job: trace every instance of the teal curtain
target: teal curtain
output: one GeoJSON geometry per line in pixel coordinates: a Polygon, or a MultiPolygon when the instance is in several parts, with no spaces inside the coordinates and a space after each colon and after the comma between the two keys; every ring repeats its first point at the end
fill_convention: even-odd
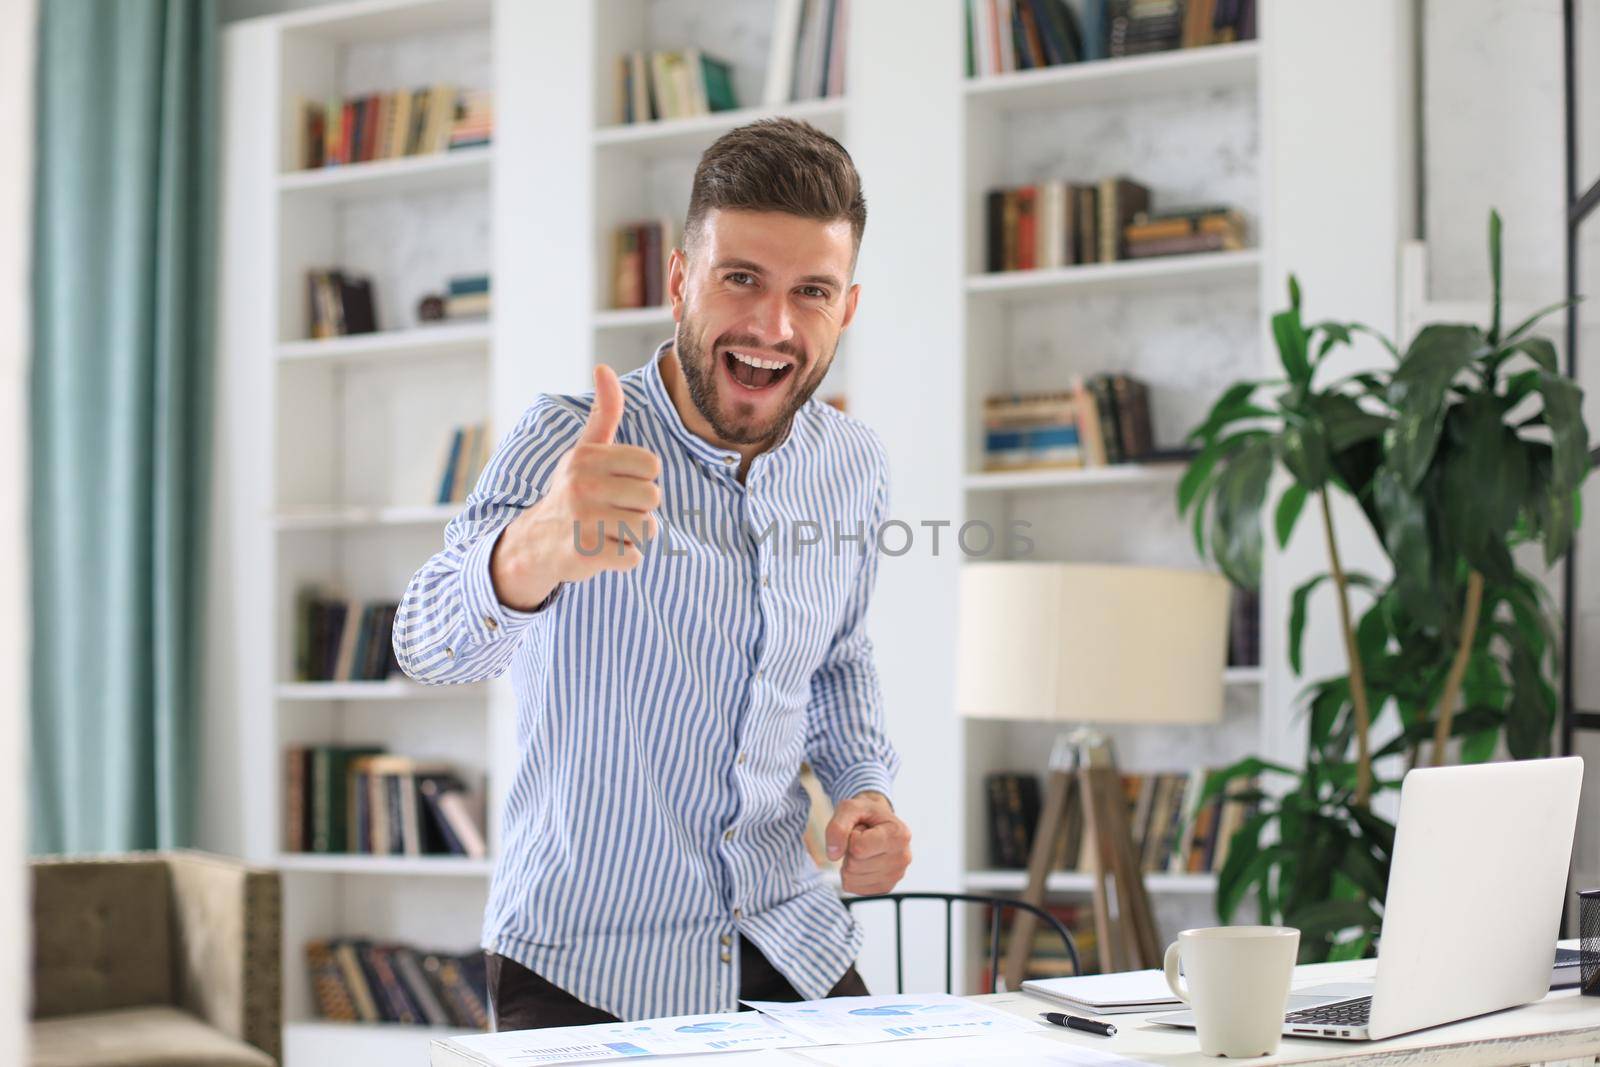
{"type": "Polygon", "coordinates": [[[31,439],[32,583],[31,848],[36,852],[122,850],[187,844],[193,827],[210,409],[216,161],[216,11],[211,0],[48,0],[39,5],[31,439]]]}

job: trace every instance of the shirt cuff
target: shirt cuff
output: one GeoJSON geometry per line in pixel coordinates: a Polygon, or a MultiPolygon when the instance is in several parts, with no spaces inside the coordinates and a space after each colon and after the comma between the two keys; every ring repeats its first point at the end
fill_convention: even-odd
{"type": "Polygon", "coordinates": [[[495,592],[490,564],[494,548],[503,528],[480,538],[466,554],[461,571],[462,588],[463,624],[470,638],[479,642],[493,642],[514,636],[547,611],[561,589],[558,584],[542,603],[532,611],[516,609],[502,603],[495,592]]]}
{"type": "Polygon", "coordinates": [[[833,799],[836,804],[869,790],[881,793],[892,801],[892,777],[887,767],[880,762],[865,762],[848,767],[833,783],[833,799]]]}

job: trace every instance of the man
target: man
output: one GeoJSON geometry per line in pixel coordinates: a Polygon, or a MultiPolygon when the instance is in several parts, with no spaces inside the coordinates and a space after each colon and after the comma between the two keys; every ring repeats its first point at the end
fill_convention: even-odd
{"type": "Polygon", "coordinates": [[[853,965],[862,936],[802,845],[809,804],[797,771],[808,760],[836,804],[825,842],[852,893],[888,892],[910,864],[909,833],[887,797],[899,761],[883,733],[881,696],[864,620],[877,569],[875,536],[888,508],[884,450],[867,427],[813,399],[860,297],[852,276],[866,215],[858,174],[840,144],[806,123],[772,119],[733,130],[708,148],[695,173],[681,250],[671,252],[668,288],[677,327],[648,365],[621,378],[598,366],[593,395],[540,396],[497,450],[440,551],[412,579],[397,618],[394,641],[403,669],[421,682],[470,682],[511,670],[518,700],[520,761],[508,795],[484,932],[492,1015],[501,1030],[735,1009],[738,999],[793,999],[866,993],[853,965]]]}

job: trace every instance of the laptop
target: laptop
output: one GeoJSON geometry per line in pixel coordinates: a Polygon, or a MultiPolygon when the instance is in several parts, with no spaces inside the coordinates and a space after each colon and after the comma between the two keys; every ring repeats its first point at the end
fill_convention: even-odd
{"type": "MultiPolygon", "coordinates": [[[[1290,997],[1283,1028],[1284,1035],[1358,1041],[1377,1040],[1540,1000],[1552,986],[1552,947],[1557,940],[1575,831],[1583,764],[1580,757],[1412,770],[1404,779],[1374,980],[1298,989],[1290,997]]],[[[1193,1012],[1149,1016],[1147,1021],[1193,1029],[1193,1012]]]]}

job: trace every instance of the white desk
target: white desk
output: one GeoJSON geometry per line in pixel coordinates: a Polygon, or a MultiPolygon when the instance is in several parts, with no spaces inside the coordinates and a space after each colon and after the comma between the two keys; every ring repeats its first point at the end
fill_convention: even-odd
{"type": "MultiPolygon", "coordinates": [[[[1276,1055],[1248,1060],[1225,1060],[1201,1055],[1194,1033],[1147,1022],[1144,1015],[1132,1014],[1107,1017],[1119,1027],[1114,1038],[1101,1038],[1051,1027],[1054,1039],[1155,1064],[1194,1067],[1239,1063],[1255,1065],[1300,1064],[1414,1064],[1445,1063],[1467,1067],[1493,1067],[1578,1059],[1586,1062],[1600,1055],[1600,997],[1582,997],[1576,989],[1557,990],[1535,1004],[1375,1042],[1355,1042],[1284,1038],[1276,1055]]],[[[1376,960],[1297,967],[1293,987],[1303,988],[1333,981],[1371,980],[1376,960]]],[[[974,998],[1016,1014],[1031,1016],[1060,1007],[1030,995],[1019,993],[974,998]]]]}
{"type": "MultiPolygon", "coordinates": [[[[1217,1067],[1238,1062],[1258,1067],[1294,1064],[1410,1065],[1440,1063],[1463,1067],[1495,1067],[1568,1061],[1589,1062],[1600,1056],[1600,997],[1583,997],[1574,989],[1556,991],[1534,1004],[1377,1042],[1352,1042],[1284,1038],[1276,1055],[1248,1060],[1224,1060],[1201,1055],[1194,1031],[1159,1026],[1138,1013],[1109,1017],[1120,1030],[1114,1038],[1102,1038],[1047,1026],[1025,1040],[1071,1045],[1166,1067],[1217,1067]]],[[[828,1061],[827,1053],[819,1048],[815,1060],[799,1049],[757,1054],[732,1053],[651,1060],[667,1067],[736,1067],[743,1062],[790,1063],[805,1067],[828,1061]]],[[[1298,989],[1334,981],[1370,980],[1376,960],[1297,967],[1293,986],[1298,989]]],[[[1040,1012],[1059,1009],[1049,1001],[1022,993],[1008,993],[972,999],[1035,1020],[1040,1012]]],[[[897,1051],[924,1046],[928,1062],[967,1064],[965,1058],[946,1059],[974,1038],[896,1042],[897,1051]]],[[[848,1063],[871,1062],[876,1045],[853,1046],[848,1063]]]]}

